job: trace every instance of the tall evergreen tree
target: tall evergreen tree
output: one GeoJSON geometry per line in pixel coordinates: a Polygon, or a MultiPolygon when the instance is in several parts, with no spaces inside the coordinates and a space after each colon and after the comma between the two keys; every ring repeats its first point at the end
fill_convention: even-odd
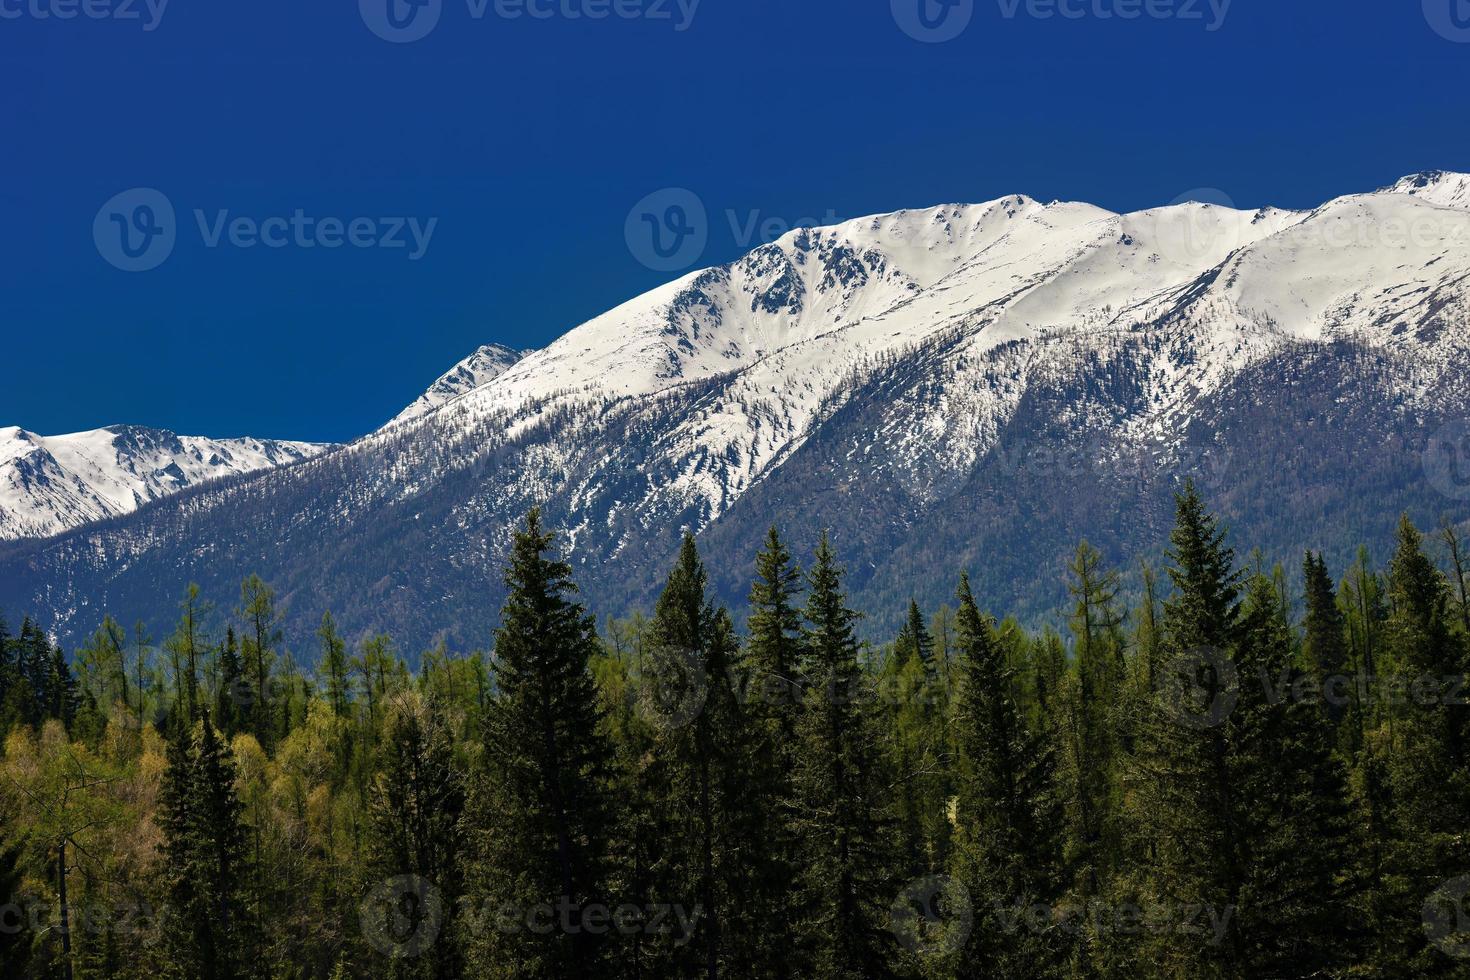
{"type": "Polygon", "coordinates": [[[829,980],[884,977],[892,975],[896,946],[886,928],[889,906],[890,819],[881,776],[873,718],[869,712],[855,628],[857,613],[848,606],[842,583],[843,575],[826,534],[822,535],[808,579],[804,673],[809,684],[798,729],[796,829],[801,840],[803,909],[799,938],[807,958],[803,975],[829,980]]]}
{"type": "MultiPolygon", "coordinates": [[[[1190,483],[1178,497],[1168,573],[1175,590],[1163,606],[1161,658],[1134,760],[1139,771],[1135,818],[1148,832],[1144,841],[1148,900],[1168,909],[1201,908],[1223,915],[1235,906],[1245,863],[1243,829],[1235,820],[1230,749],[1224,720],[1239,697],[1240,677],[1233,658],[1239,634],[1239,574],[1223,532],[1190,483]]],[[[1164,977],[1229,976],[1237,951],[1227,944],[1239,935],[1232,929],[1219,941],[1177,930],[1161,934],[1148,956],[1164,977]]]]}
{"type": "Polygon", "coordinates": [[[1413,926],[1427,899],[1447,880],[1470,873],[1470,786],[1470,710],[1465,703],[1466,650],[1463,642],[1451,627],[1449,582],[1423,551],[1421,535],[1406,516],[1400,522],[1398,548],[1390,566],[1391,615],[1388,624],[1388,643],[1405,697],[1394,697],[1392,727],[1394,742],[1388,765],[1397,847],[1392,860],[1396,898],[1388,901],[1398,906],[1398,934],[1411,941],[1406,949],[1387,954],[1394,961],[1406,956],[1409,969],[1422,976],[1453,975],[1456,965],[1438,949],[1425,947],[1423,934],[1413,926]]]}
{"type": "Polygon", "coordinates": [[[471,895],[482,908],[513,911],[514,931],[485,930],[471,941],[470,965],[478,976],[544,978],[597,975],[609,971],[609,951],[602,935],[586,928],[589,910],[594,929],[599,928],[598,906],[610,906],[608,875],[612,746],[601,731],[601,711],[589,665],[597,650],[594,621],[576,601],[570,566],[552,554],[553,535],[542,530],[539,512],[533,510],[516,536],[505,578],[508,592],[495,645],[496,694],[486,709],[481,754],[466,822],[475,863],[470,883],[471,895]],[[523,927],[529,915],[542,907],[566,912],[572,930],[541,934],[523,927]]]}
{"type": "Polygon", "coordinates": [[[957,832],[952,874],[969,892],[977,923],[959,954],[958,971],[961,976],[1051,977],[1059,969],[1063,938],[1052,925],[1028,915],[1035,906],[1055,909],[1061,893],[1061,811],[1056,791],[1054,753],[1038,733],[1029,729],[1017,702],[1015,668],[1008,662],[996,635],[993,620],[980,613],[966,574],[958,589],[957,637],[959,681],[954,728],[961,755],[956,812],[957,832]]]}
{"type": "Polygon", "coordinates": [[[803,688],[800,673],[801,656],[801,613],[798,599],[801,589],[801,573],[773,525],[768,531],[764,546],[756,558],[756,577],[749,596],[748,640],[744,653],[744,662],[749,674],[746,684],[746,701],[753,706],[753,713],[773,728],[776,750],[788,764],[795,744],[796,720],[799,714],[803,688]]]}
{"type": "Polygon", "coordinates": [[[775,788],[771,780],[748,781],[752,768],[769,763],[768,744],[740,702],[734,683],[737,646],[728,613],[713,606],[706,594],[706,574],[692,536],[686,534],[677,563],[657,603],[650,629],[649,652],[657,679],[673,687],[660,693],[668,700],[656,717],[644,789],[659,796],[667,833],[658,862],[651,901],[675,901],[686,910],[698,910],[698,935],[678,938],[668,964],[677,974],[709,977],[765,975],[782,954],[773,932],[783,925],[772,915],[776,877],[770,869],[774,799],[767,797],[775,788]]]}
{"type": "Polygon", "coordinates": [[[1066,745],[1064,770],[1067,774],[1070,825],[1069,860],[1079,893],[1088,897],[1100,894],[1120,855],[1119,796],[1119,709],[1123,699],[1126,678],[1122,614],[1118,608],[1119,576],[1103,568],[1101,554],[1085,541],[1080,544],[1070,566],[1069,588],[1074,600],[1071,628],[1075,642],[1075,679],[1068,685],[1062,722],[1066,745]]]}
{"type": "Polygon", "coordinates": [[[409,907],[376,911],[387,920],[370,920],[377,946],[390,958],[386,975],[399,980],[452,980],[462,975],[460,944],[450,940],[459,927],[455,917],[461,896],[463,835],[461,820],[465,807],[465,779],[456,758],[440,705],[406,695],[397,706],[384,739],[382,756],[368,803],[371,828],[371,867],[388,882],[412,882],[415,888],[394,897],[409,907]]]}
{"type": "Polygon", "coordinates": [[[1238,703],[1223,724],[1228,746],[1227,789],[1232,821],[1237,829],[1239,879],[1231,882],[1233,972],[1243,977],[1331,975],[1349,964],[1347,940],[1354,930],[1347,894],[1351,840],[1345,769],[1334,751],[1334,731],[1323,701],[1320,679],[1297,663],[1285,604],[1272,580],[1258,573],[1249,581],[1234,661],[1241,679],[1238,703]]]}
{"type": "Polygon", "coordinates": [[[169,741],[166,768],[160,795],[166,864],[168,905],[163,919],[164,973],[168,977],[228,979],[247,976],[251,968],[246,956],[251,928],[244,899],[247,872],[247,840],[242,821],[242,806],[234,789],[235,765],[205,711],[194,732],[178,732],[169,741]]]}
{"type": "Polygon", "coordinates": [[[276,649],[281,639],[281,618],[276,608],[274,591],[256,575],[251,575],[242,582],[239,615],[245,624],[242,640],[242,657],[251,695],[247,700],[252,720],[252,730],[261,744],[269,749],[274,743],[274,715],[270,685],[276,649]]]}
{"type": "Polygon", "coordinates": [[[1303,649],[1308,668],[1324,687],[1327,700],[1327,713],[1335,728],[1343,724],[1347,714],[1349,687],[1344,685],[1341,679],[1346,677],[1349,669],[1345,618],[1338,604],[1336,593],[1323,556],[1308,552],[1304,561],[1304,586],[1306,606],[1303,649]]]}

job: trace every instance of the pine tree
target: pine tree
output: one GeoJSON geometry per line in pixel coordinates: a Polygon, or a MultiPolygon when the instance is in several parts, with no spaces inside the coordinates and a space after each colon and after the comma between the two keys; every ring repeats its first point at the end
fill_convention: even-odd
{"type": "Polygon", "coordinates": [[[347,717],[350,697],[347,674],[346,644],[337,631],[336,622],[328,611],[324,615],[317,633],[321,646],[321,671],[325,678],[325,692],[334,715],[339,718],[347,717]]]}
{"type": "Polygon", "coordinates": [[[505,578],[508,592],[495,645],[495,696],[487,707],[482,738],[483,750],[467,819],[474,862],[470,893],[480,909],[511,910],[507,931],[486,930],[472,940],[469,962],[477,976],[545,978],[592,976],[606,970],[610,951],[603,936],[586,928],[589,918],[596,929],[600,908],[612,907],[608,886],[609,829],[613,815],[610,791],[612,748],[600,730],[602,717],[589,664],[598,649],[593,620],[571,597],[576,593],[569,566],[551,554],[553,535],[542,531],[539,512],[533,509],[515,540],[505,578]],[[525,927],[528,917],[542,907],[566,913],[574,931],[540,934],[525,927]]]}
{"type": "Polygon", "coordinates": [[[60,647],[51,649],[43,709],[46,716],[61,721],[64,727],[71,731],[82,704],[77,681],[60,647]]]}
{"type": "Polygon", "coordinates": [[[1387,764],[1398,845],[1392,859],[1400,935],[1410,943],[1392,957],[1408,956],[1408,967],[1421,976],[1454,975],[1455,963],[1435,948],[1425,948],[1423,933],[1412,928],[1423,905],[1446,880],[1470,873],[1470,775],[1470,708],[1465,707],[1464,684],[1467,669],[1465,645],[1450,627],[1450,584],[1423,551],[1421,535],[1405,515],[1400,524],[1398,548],[1390,567],[1391,616],[1388,624],[1389,646],[1405,697],[1393,699],[1395,743],[1387,764]]]}
{"type": "Polygon", "coordinates": [[[462,975],[458,943],[451,941],[458,927],[455,917],[461,895],[463,834],[461,820],[465,807],[465,780],[454,754],[450,735],[438,704],[404,696],[390,721],[377,774],[370,791],[371,867],[387,883],[412,883],[411,893],[395,896],[412,907],[376,910],[387,918],[368,920],[378,949],[390,957],[387,975],[396,979],[451,980],[462,975]]]}
{"type": "Polygon", "coordinates": [[[1324,688],[1327,699],[1327,713],[1335,729],[1342,725],[1347,715],[1349,689],[1343,682],[1348,670],[1346,620],[1338,604],[1337,596],[1324,559],[1308,551],[1304,563],[1304,584],[1306,605],[1305,632],[1303,651],[1309,669],[1324,688]]]}
{"type": "Polygon", "coordinates": [[[648,764],[640,771],[641,795],[662,810],[664,839],[654,856],[649,902],[673,902],[698,916],[697,934],[676,937],[663,968],[679,975],[724,976],[769,975],[770,964],[782,955],[773,933],[784,925],[776,916],[772,862],[780,857],[766,849],[774,834],[773,779],[748,779],[752,772],[771,761],[763,730],[741,706],[734,682],[738,649],[728,613],[713,606],[706,594],[706,574],[692,536],[686,535],[676,564],[657,603],[649,629],[649,679],[658,683],[659,706],[653,709],[648,764]]]}
{"type": "MultiPolygon", "coordinates": [[[[1216,518],[1209,514],[1191,484],[1178,496],[1168,572],[1175,592],[1163,605],[1161,661],[1141,726],[1134,760],[1138,789],[1135,818],[1148,833],[1140,843],[1145,850],[1146,899],[1166,909],[1201,908],[1222,915],[1233,908],[1240,893],[1245,843],[1233,809],[1229,743],[1224,721],[1239,695],[1240,678],[1233,657],[1239,635],[1239,574],[1216,518]]],[[[1229,945],[1240,937],[1231,929],[1220,942],[1178,931],[1163,932],[1146,958],[1166,977],[1228,976],[1238,950],[1229,945]]]]}
{"type": "Polygon", "coordinates": [[[955,814],[957,828],[952,876],[968,890],[977,921],[967,943],[959,952],[958,972],[962,976],[1048,977],[1060,967],[1061,938],[1054,928],[1027,916],[1034,906],[1056,909],[1061,890],[1061,809],[1056,795],[1053,750],[1036,732],[1029,730],[1016,700],[1016,678],[995,633],[993,620],[980,614],[966,574],[958,590],[957,637],[959,682],[955,716],[956,739],[962,755],[955,814]]]}
{"type": "Polygon", "coordinates": [[[773,729],[776,748],[782,759],[789,764],[795,742],[796,723],[802,698],[801,657],[801,615],[798,600],[800,590],[801,573],[773,525],[768,532],[765,543],[756,560],[756,577],[749,596],[748,640],[743,658],[749,674],[746,684],[746,700],[754,709],[753,713],[773,729]]]}
{"type": "Polygon", "coordinates": [[[800,840],[803,919],[798,923],[800,941],[807,959],[802,975],[828,980],[892,976],[896,947],[886,928],[892,895],[888,895],[890,850],[888,805],[882,784],[873,720],[868,713],[855,629],[857,614],[848,607],[835,554],[823,534],[808,579],[804,673],[809,683],[798,728],[795,825],[800,840]]]}
{"type": "Polygon", "coordinates": [[[225,980],[246,976],[251,968],[247,960],[251,929],[243,894],[247,875],[247,839],[242,820],[243,809],[234,789],[235,767],[228,748],[220,740],[205,711],[194,733],[179,732],[169,742],[166,768],[160,794],[168,904],[162,924],[166,953],[163,965],[165,976],[184,978],[210,977],[225,980]]]}
{"type": "Polygon", "coordinates": [[[917,603],[911,599],[907,618],[893,645],[879,682],[889,709],[890,753],[895,785],[897,828],[902,859],[911,877],[934,872],[946,866],[950,840],[947,806],[951,789],[948,777],[948,735],[945,724],[944,690],[934,657],[934,644],[917,603]]]}
{"type": "Polygon", "coordinates": [[[1323,700],[1320,679],[1297,664],[1285,604],[1274,582],[1258,573],[1249,582],[1234,660],[1240,676],[1239,699],[1224,725],[1229,750],[1228,791],[1240,845],[1241,872],[1232,899],[1233,970],[1245,977],[1330,975],[1348,964],[1346,938],[1353,930],[1344,873],[1351,846],[1345,770],[1334,752],[1334,731],[1323,700]]]}
{"type": "Polygon", "coordinates": [[[242,583],[239,616],[246,624],[242,639],[242,658],[251,693],[248,699],[253,731],[261,745],[268,749],[274,745],[274,715],[270,687],[276,647],[281,638],[281,619],[276,609],[274,591],[256,575],[252,575],[242,583]]]}
{"type": "Polygon", "coordinates": [[[219,721],[219,727],[225,738],[230,739],[244,727],[245,713],[241,709],[242,695],[250,690],[248,683],[244,676],[244,667],[239,654],[236,634],[233,627],[228,627],[225,640],[220,650],[219,663],[220,678],[216,699],[215,715],[219,721]]]}
{"type": "Polygon", "coordinates": [[[1070,822],[1069,862],[1080,895],[1087,898],[1101,894],[1120,854],[1119,778],[1120,726],[1117,715],[1124,693],[1126,666],[1124,661],[1123,618],[1117,607],[1119,580],[1118,573],[1102,569],[1102,555],[1085,541],[1080,544],[1069,568],[1072,577],[1068,587],[1075,601],[1071,623],[1075,644],[1075,678],[1068,686],[1063,708],[1065,738],[1070,822]]]}

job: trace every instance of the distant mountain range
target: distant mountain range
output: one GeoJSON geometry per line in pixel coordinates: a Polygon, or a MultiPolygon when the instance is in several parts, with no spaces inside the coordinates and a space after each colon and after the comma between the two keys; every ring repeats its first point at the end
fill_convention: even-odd
{"type": "Polygon", "coordinates": [[[124,425],[59,436],[40,436],[16,427],[0,427],[0,539],[47,537],[97,520],[129,513],[144,504],[213,479],[277,467],[309,458],[330,447],[318,444],[247,438],[219,439],[177,435],[164,430],[124,425]]]}
{"type": "Polygon", "coordinates": [[[1356,543],[1385,544],[1388,515],[1404,508],[1422,521],[1465,518],[1470,479],[1433,447],[1465,431],[1470,404],[1470,176],[1435,171],[1303,212],[1188,204],[1123,215],[1082,203],[1040,203],[1024,196],[883,215],[794,232],[728,265],[692,273],[589,321],[538,352],[482,347],[382,430],[327,453],[303,446],[289,464],[187,488],[128,515],[119,509],[51,539],[0,546],[0,609],[35,614],[66,643],[110,612],[164,629],[188,580],[228,606],[243,575],[257,571],[279,588],[298,645],[327,608],[355,631],[387,630],[412,652],[442,638],[461,648],[487,644],[501,597],[500,567],[513,527],[533,504],[563,531],[588,601],[603,614],[647,605],[664,577],[684,527],[698,532],[720,597],[743,605],[752,555],[767,524],[781,523],[799,552],[830,528],[871,631],[884,631],[913,596],[930,605],[946,600],[962,567],[995,612],[1045,617],[1062,603],[1065,559],[1082,536],[1116,557],[1161,549],[1173,491],[1191,475],[1226,515],[1240,545],[1295,564],[1310,545],[1341,561],[1356,543]]]}

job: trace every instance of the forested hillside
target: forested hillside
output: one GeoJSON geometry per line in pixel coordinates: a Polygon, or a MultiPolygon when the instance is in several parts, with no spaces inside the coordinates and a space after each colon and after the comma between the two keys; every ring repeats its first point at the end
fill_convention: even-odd
{"type": "Polygon", "coordinates": [[[1402,518],[1393,552],[1328,563],[1310,541],[1290,571],[1244,553],[1255,541],[1225,529],[1191,484],[1176,496],[1167,551],[1113,562],[1083,541],[1054,581],[1019,582],[1018,591],[1061,595],[1066,631],[1031,630],[975,594],[999,555],[949,555],[949,601],[877,611],[902,623],[884,642],[861,641],[848,575],[828,536],[798,557],[774,527],[745,537],[749,620],[738,629],[688,535],[646,614],[598,623],[574,586],[574,556],[532,510],[510,544],[492,650],[439,647],[413,668],[390,635],[357,635],[323,609],[310,661],[282,643],[280,597],[255,575],[226,597],[180,582],[177,627],[160,641],[109,615],[69,658],[26,618],[0,632],[0,977],[459,978],[1457,977],[1470,975],[1470,938],[1461,904],[1470,891],[1470,604],[1464,543],[1450,524],[1424,533],[1402,518]],[[1121,585],[1125,571],[1141,582],[1135,602],[1121,585]]]}

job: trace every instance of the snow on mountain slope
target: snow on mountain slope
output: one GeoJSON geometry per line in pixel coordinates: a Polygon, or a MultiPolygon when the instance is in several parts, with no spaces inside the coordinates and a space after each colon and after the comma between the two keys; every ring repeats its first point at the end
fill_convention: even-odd
{"type": "Polygon", "coordinates": [[[423,395],[391,421],[390,425],[417,418],[436,410],[443,405],[487,383],[506,371],[530,352],[514,350],[503,345],[492,344],[481,347],[439,378],[423,395]]]}
{"type": "Polygon", "coordinates": [[[314,456],[328,447],[322,445],[246,438],[214,440],[136,426],[117,426],[59,436],[39,436],[14,426],[0,428],[0,540],[48,536],[94,520],[126,513],[145,503],[211,479],[285,465],[314,456]]]}
{"type": "MultiPolygon", "coordinates": [[[[129,520],[26,550],[36,564],[0,566],[17,577],[10,603],[72,616],[97,597],[146,602],[179,561],[201,576],[271,569],[330,609],[354,602],[392,628],[380,599],[435,630],[450,621],[480,629],[510,530],[529,506],[542,506],[575,549],[591,594],[637,601],[684,526],[714,539],[804,510],[808,529],[847,521],[853,564],[898,589],[889,557],[906,530],[1005,492],[1054,493],[1003,462],[1064,445],[1149,463],[1087,512],[1125,537],[1145,533],[1141,494],[1166,501],[1175,464],[1260,407],[1259,432],[1298,405],[1309,417],[1280,420],[1310,442],[1255,474],[1263,480],[1298,462],[1349,458],[1331,425],[1356,413],[1384,437],[1356,453],[1404,448],[1435,420],[1465,416],[1470,337],[1470,177],[1432,172],[1301,212],[1190,203],[1120,215],[1085,203],[1043,203],[1021,196],[883,215],[793,232],[726,265],[692,273],[613,309],[502,368],[494,353],[449,372],[443,385],[382,430],[321,458],[237,485],[199,491],[129,520]],[[1310,391],[1277,390],[1303,375],[1296,366],[1311,363],[1310,391]]],[[[1414,462],[1382,457],[1376,471],[1412,481],[1414,462]]],[[[1012,524],[1059,503],[1038,498],[1009,513],[1012,524]]],[[[1245,472],[1263,458],[1258,442],[1233,449],[1245,472]]],[[[1290,513],[1282,526],[1302,527],[1303,513],[1290,513]]]]}
{"type": "Polygon", "coordinates": [[[1398,322],[1464,293],[1470,211],[1459,209],[1470,177],[1438,172],[1405,178],[1386,191],[1337,199],[1314,211],[1242,210],[1192,202],[1122,215],[1086,204],[1036,201],[1020,194],[977,205],[951,205],[862,218],[825,228],[798,229],[726,266],[694,272],[597,317],[448,402],[425,438],[478,450],[467,435],[502,417],[510,437],[544,423],[558,411],[604,399],[625,403],[723,378],[719,402],[669,424],[659,441],[676,476],[648,489],[647,505],[661,509],[696,501],[710,520],[801,445],[857,377],[951,333],[961,338],[934,368],[950,377],[941,402],[895,424],[888,436],[915,452],[937,453],[957,468],[973,463],[1026,389],[1024,379],[997,379],[987,359],[993,351],[1021,343],[1040,359],[1057,339],[1101,349],[1142,329],[1167,324],[1173,347],[1148,368],[1156,411],[1129,423],[1139,434],[1169,432],[1189,404],[1286,340],[1324,340],[1348,335],[1391,344],[1398,322]]]}

